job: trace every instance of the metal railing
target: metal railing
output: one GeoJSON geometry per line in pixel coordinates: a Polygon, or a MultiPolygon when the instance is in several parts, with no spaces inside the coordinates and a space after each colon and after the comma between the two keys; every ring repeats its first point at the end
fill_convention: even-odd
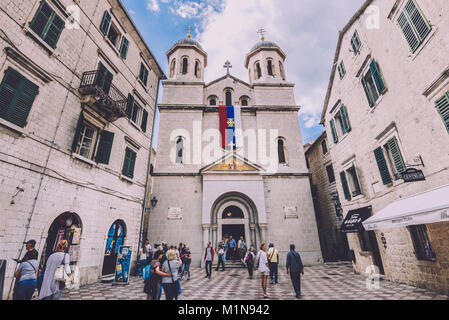
{"type": "Polygon", "coordinates": [[[126,96],[122,94],[118,88],[112,84],[112,77],[110,77],[106,74],[98,70],[92,71],[87,71],[83,73],[80,85],[80,89],[90,94],[94,94],[99,95],[102,100],[107,102],[107,104],[114,104],[121,112],[126,112],[126,106],[127,100],[126,96]]]}

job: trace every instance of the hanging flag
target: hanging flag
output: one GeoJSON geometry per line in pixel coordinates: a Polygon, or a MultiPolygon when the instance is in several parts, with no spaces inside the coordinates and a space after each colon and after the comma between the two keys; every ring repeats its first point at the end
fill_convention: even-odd
{"type": "MultiPolygon", "coordinates": [[[[236,129],[235,106],[219,106],[220,126],[220,131],[222,138],[222,147],[225,148],[232,146],[236,146],[236,137],[235,133],[236,129]]],[[[240,110],[237,110],[238,114],[239,118],[240,118],[240,110]]],[[[241,119],[239,119],[240,124],[241,123],[241,119]]]]}
{"type": "Polygon", "coordinates": [[[241,111],[242,107],[240,106],[235,106],[234,108],[235,128],[235,141],[237,149],[243,147],[243,133],[242,126],[241,111]]]}

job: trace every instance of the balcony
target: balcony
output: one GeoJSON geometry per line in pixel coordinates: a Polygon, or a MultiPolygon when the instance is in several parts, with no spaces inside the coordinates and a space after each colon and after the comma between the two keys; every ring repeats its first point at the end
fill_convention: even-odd
{"type": "Polygon", "coordinates": [[[98,70],[88,71],[83,73],[80,86],[79,91],[82,96],[82,102],[90,106],[109,122],[113,122],[122,117],[126,117],[126,109],[127,99],[112,83],[112,75],[104,73],[98,70]]]}

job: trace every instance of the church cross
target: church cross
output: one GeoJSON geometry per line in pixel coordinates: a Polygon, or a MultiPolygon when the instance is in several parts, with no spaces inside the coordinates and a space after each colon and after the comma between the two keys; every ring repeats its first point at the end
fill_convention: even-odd
{"type": "Polygon", "coordinates": [[[186,29],[187,33],[188,31],[187,37],[190,38],[191,36],[191,34],[192,28],[190,24],[186,29]]]}
{"type": "Polygon", "coordinates": [[[228,61],[230,60],[226,61],[223,67],[227,69],[227,74],[230,74],[229,69],[233,67],[232,66],[230,62],[228,61]]]}
{"type": "Polygon", "coordinates": [[[256,33],[261,35],[261,40],[264,41],[265,39],[264,35],[266,32],[267,31],[262,28],[261,28],[257,31],[258,32],[256,33]]]}

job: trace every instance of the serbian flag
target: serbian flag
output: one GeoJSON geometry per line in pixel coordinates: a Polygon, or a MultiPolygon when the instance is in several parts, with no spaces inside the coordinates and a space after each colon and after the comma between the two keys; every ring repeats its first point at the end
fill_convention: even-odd
{"type": "Polygon", "coordinates": [[[220,131],[222,139],[222,147],[226,149],[226,148],[237,147],[237,148],[241,146],[241,106],[219,106],[220,126],[220,131]]]}

